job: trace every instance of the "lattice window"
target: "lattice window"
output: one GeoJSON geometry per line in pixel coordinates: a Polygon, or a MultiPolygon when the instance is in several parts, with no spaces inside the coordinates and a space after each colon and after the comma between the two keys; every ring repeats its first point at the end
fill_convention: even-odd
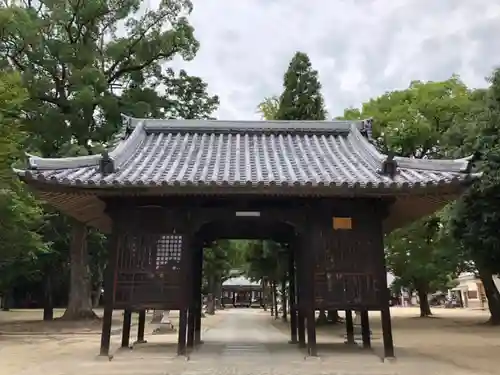
{"type": "Polygon", "coordinates": [[[180,263],[182,258],[182,236],[178,235],[162,235],[158,240],[156,244],[157,248],[156,255],[156,267],[157,269],[163,266],[171,264],[175,265],[180,263]]]}

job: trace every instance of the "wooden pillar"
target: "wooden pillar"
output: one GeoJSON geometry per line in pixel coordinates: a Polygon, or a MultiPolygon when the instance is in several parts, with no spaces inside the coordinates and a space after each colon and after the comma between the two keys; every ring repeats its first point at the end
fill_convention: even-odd
{"type": "Polygon", "coordinates": [[[199,297],[200,301],[198,304],[196,311],[195,318],[194,345],[198,345],[202,343],[201,336],[201,326],[202,308],[201,297],[199,297]]]}
{"type": "MultiPolygon", "coordinates": [[[[314,264],[315,260],[314,249],[315,245],[314,240],[314,232],[312,226],[308,226],[306,231],[301,235],[300,242],[300,247],[299,251],[300,255],[300,286],[299,291],[300,299],[299,303],[300,303],[299,309],[306,321],[307,341],[307,351],[310,356],[314,357],[318,355],[316,344],[316,327],[314,295],[314,264]]],[[[299,345],[300,343],[300,319],[302,318],[299,313],[299,345]]]]}
{"type": "Polygon", "coordinates": [[[377,271],[381,292],[379,293],[380,299],[382,331],[383,336],[384,354],[385,359],[394,357],[394,348],[393,341],[391,320],[389,300],[390,298],[390,292],[387,283],[387,273],[384,248],[384,240],[382,223],[388,212],[389,207],[387,203],[383,203],[379,205],[379,222],[377,226],[378,230],[378,241],[373,242],[378,248],[373,252],[377,255],[378,273],[377,271]]]}
{"type": "Polygon", "coordinates": [[[193,348],[194,346],[195,333],[196,315],[196,308],[195,303],[197,303],[193,301],[189,309],[188,308],[187,327],[187,339],[186,343],[188,348],[193,348]]]}
{"type": "Polygon", "coordinates": [[[295,255],[296,255],[298,261],[297,264],[297,283],[296,285],[298,293],[297,294],[298,299],[297,302],[297,317],[298,339],[298,343],[300,348],[306,348],[305,331],[306,330],[305,323],[305,288],[303,256],[302,252],[303,242],[301,238],[296,238],[297,243],[295,255]]]}
{"type": "Polygon", "coordinates": [[[121,343],[121,347],[124,348],[128,348],[130,343],[130,339],[131,321],[132,312],[129,310],[125,310],[123,314],[122,338],[121,343]]]}
{"type": "Polygon", "coordinates": [[[307,342],[308,354],[311,356],[317,356],[316,332],[316,325],[315,312],[314,308],[309,307],[306,314],[307,332],[307,342]]]}
{"type": "Polygon", "coordinates": [[[298,341],[299,347],[304,348],[306,347],[305,334],[305,329],[306,331],[305,324],[305,315],[303,310],[299,307],[297,315],[297,321],[298,337],[298,341]]]}
{"type": "Polygon", "coordinates": [[[390,310],[389,306],[382,308],[381,313],[381,319],[383,335],[384,355],[385,358],[390,358],[394,357],[394,350],[392,332],[391,318],[390,314],[390,310]]]}
{"type": "Polygon", "coordinates": [[[345,343],[348,344],[355,344],[354,337],[354,326],[353,321],[352,310],[345,310],[345,314],[346,334],[346,339],[345,343]]]}
{"type": "Polygon", "coordinates": [[[112,317],[114,306],[115,282],[115,272],[118,253],[117,242],[116,236],[117,238],[116,228],[113,228],[113,232],[108,241],[109,254],[107,266],[105,270],[105,278],[104,311],[102,322],[100,350],[100,356],[109,356],[110,343],[111,333],[112,317]]]}
{"type": "Polygon", "coordinates": [[[146,342],[144,338],[145,327],[146,315],[146,310],[140,310],[139,313],[138,325],[137,338],[136,344],[141,344],[146,342]]]}
{"type": "Polygon", "coordinates": [[[371,346],[370,328],[368,311],[367,310],[363,310],[362,312],[361,310],[361,328],[362,338],[363,348],[367,349],[372,347],[371,346]]]}
{"type": "Polygon", "coordinates": [[[307,335],[307,342],[308,354],[311,356],[317,356],[316,331],[315,306],[314,283],[314,274],[318,239],[319,234],[315,227],[314,222],[306,229],[308,229],[304,236],[303,241],[301,241],[302,261],[304,265],[304,301],[307,335]],[[310,249],[307,254],[305,252],[308,247],[310,249]]]}
{"type": "Polygon", "coordinates": [[[297,343],[297,310],[296,289],[295,259],[295,255],[296,245],[293,240],[289,247],[288,270],[289,280],[288,278],[289,288],[289,298],[290,320],[290,324],[291,336],[290,343],[294,344],[297,343]]]}
{"type": "MultiPolygon", "coordinates": [[[[188,311],[192,310],[193,294],[193,267],[194,263],[193,258],[196,252],[196,243],[194,240],[189,223],[190,222],[184,223],[182,242],[182,255],[183,275],[184,287],[186,292],[183,296],[182,305],[179,310],[179,319],[178,336],[177,355],[187,355],[186,350],[188,337],[188,311]]],[[[190,321],[194,324],[194,319],[190,321]]]]}
{"type": "Polygon", "coordinates": [[[186,355],[187,322],[188,316],[188,309],[183,307],[180,311],[179,320],[178,335],[178,339],[177,354],[180,355],[186,355]]]}
{"type": "Polygon", "coordinates": [[[378,253],[381,253],[381,262],[382,264],[380,268],[379,279],[382,290],[380,294],[381,318],[382,331],[384,350],[384,358],[390,358],[395,357],[394,350],[391,319],[390,308],[389,304],[390,292],[387,285],[387,276],[385,262],[385,256],[383,250],[383,243],[382,245],[382,250],[378,253]]]}
{"type": "Polygon", "coordinates": [[[191,272],[192,274],[190,287],[191,289],[188,314],[187,323],[187,348],[193,348],[195,344],[196,317],[198,309],[198,300],[200,299],[198,293],[198,253],[200,252],[201,242],[195,240],[195,246],[190,250],[194,253],[191,258],[191,272]]]}
{"type": "Polygon", "coordinates": [[[203,244],[201,244],[200,248],[196,256],[196,268],[195,275],[196,294],[195,298],[196,304],[195,325],[194,340],[194,344],[198,345],[202,343],[201,336],[201,328],[202,306],[202,296],[201,298],[202,286],[203,250],[203,244]]]}

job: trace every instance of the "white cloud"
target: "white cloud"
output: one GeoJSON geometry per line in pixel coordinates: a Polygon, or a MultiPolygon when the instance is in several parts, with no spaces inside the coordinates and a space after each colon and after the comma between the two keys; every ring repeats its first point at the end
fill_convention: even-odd
{"type": "Polygon", "coordinates": [[[333,115],[341,114],[345,107],[360,105],[363,101],[389,90],[406,87],[412,79],[433,80],[447,79],[453,73],[459,74],[472,87],[485,86],[484,78],[500,60],[500,3],[489,0],[308,0],[194,0],[194,11],[190,19],[196,30],[196,35],[201,43],[200,51],[194,61],[188,63],[176,61],[174,66],[186,68],[190,74],[199,75],[208,82],[210,90],[220,96],[221,104],[218,116],[222,119],[251,119],[257,116],[255,109],[259,101],[266,96],[280,93],[283,75],[292,56],[298,50],[308,53],[314,66],[319,72],[329,112],[333,115]]]}

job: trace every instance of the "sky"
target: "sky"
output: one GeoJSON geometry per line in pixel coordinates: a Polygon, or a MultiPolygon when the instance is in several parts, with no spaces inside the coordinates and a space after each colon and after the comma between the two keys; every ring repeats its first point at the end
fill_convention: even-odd
{"type": "Polygon", "coordinates": [[[412,80],[445,80],[454,73],[459,74],[466,83],[474,88],[486,86],[485,78],[500,61],[500,1],[490,0],[193,0],[194,10],[189,19],[202,46],[192,62],[174,61],[173,68],[185,68],[189,74],[202,77],[208,84],[210,92],[219,95],[221,104],[216,117],[226,120],[248,120],[260,118],[255,108],[264,97],[281,94],[283,75],[296,50],[309,54],[314,69],[318,70],[328,111],[332,117],[343,114],[343,108],[360,106],[364,102],[387,91],[406,88],[412,80]]]}

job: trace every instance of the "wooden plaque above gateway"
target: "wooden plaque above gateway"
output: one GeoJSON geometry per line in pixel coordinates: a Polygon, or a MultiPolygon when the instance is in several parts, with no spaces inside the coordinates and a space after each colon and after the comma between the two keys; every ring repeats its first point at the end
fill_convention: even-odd
{"type": "Polygon", "coordinates": [[[348,217],[333,217],[332,219],[333,229],[336,230],[351,230],[352,228],[352,218],[348,217]]]}

